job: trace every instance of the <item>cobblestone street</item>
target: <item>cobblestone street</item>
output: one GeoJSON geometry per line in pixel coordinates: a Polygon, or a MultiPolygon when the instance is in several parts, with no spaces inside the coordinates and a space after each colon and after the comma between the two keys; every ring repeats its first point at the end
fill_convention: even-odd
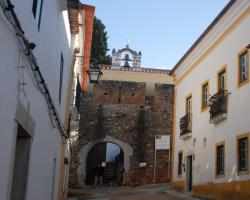
{"type": "Polygon", "coordinates": [[[192,197],[187,194],[179,193],[169,189],[167,185],[165,184],[158,184],[156,185],[150,185],[135,187],[123,186],[125,187],[96,187],[98,188],[91,187],[87,187],[83,190],[78,190],[70,191],[73,193],[79,197],[72,197],[67,200],[185,200],[197,200],[199,199],[195,198],[192,197]]]}

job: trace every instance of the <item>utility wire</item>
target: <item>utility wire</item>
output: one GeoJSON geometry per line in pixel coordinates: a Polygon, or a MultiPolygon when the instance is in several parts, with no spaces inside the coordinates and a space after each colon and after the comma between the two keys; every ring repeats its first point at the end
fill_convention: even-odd
{"type": "Polygon", "coordinates": [[[61,121],[61,120],[51,96],[46,82],[40,70],[39,66],[35,57],[32,50],[35,48],[35,44],[29,42],[29,41],[25,36],[25,34],[23,30],[16,14],[14,10],[14,6],[11,4],[10,0],[7,0],[7,5],[1,1],[0,0],[0,5],[3,12],[6,18],[13,27],[15,31],[21,45],[24,50],[24,53],[29,63],[30,69],[32,70],[34,81],[35,79],[35,85],[38,90],[42,93],[44,97],[48,107],[48,112],[52,125],[53,128],[57,128],[59,130],[63,143],[66,143],[66,139],[68,139],[69,135],[65,129],[61,121]]]}

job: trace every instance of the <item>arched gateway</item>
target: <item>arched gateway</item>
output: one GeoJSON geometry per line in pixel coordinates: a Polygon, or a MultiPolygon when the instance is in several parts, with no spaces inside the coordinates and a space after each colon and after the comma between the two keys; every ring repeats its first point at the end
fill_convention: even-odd
{"type": "MultiPolygon", "coordinates": [[[[71,188],[79,188],[85,184],[87,168],[92,169],[94,165],[97,166],[96,161],[92,162],[92,158],[96,158],[98,154],[92,154],[91,149],[96,145],[102,143],[112,143],[118,145],[124,154],[124,184],[129,185],[134,185],[152,183],[167,182],[169,179],[169,171],[170,161],[168,155],[170,154],[169,150],[157,150],[155,161],[155,137],[159,135],[171,135],[172,131],[173,95],[174,86],[166,84],[155,84],[154,91],[154,96],[147,95],[146,90],[146,83],[121,81],[102,81],[98,84],[93,85],[93,92],[83,94],[81,100],[80,116],[78,139],[72,146],[69,186],[71,188]],[[88,154],[93,156],[88,162],[88,154]]],[[[90,176],[93,180],[93,171],[90,176]]],[[[104,171],[109,168],[105,167],[104,171]]]]}
{"type": "Polygon", "coordinates": [[[84,182],[86,177],[87,158],[89,152],[96,144],[103,143],[112,143],[116,144],[120,147],[124,154],[124,166],[125,172],[128,172],[130,168],[130,158],[133,154],[133,150],[131,146],[128,144],[120,140],[114,138],[110,136],[105,136],[107,137],[99,138],[90,142],[86,145],[81,148],[79,152],[79,162],[80,164],[77,171],[78,177],[78,181],[80,182],[84,182]]]}

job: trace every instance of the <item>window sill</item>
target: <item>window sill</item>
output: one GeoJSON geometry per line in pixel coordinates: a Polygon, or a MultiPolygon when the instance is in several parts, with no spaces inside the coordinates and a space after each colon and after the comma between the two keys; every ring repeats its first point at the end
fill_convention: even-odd
{"type": "Polygon", "coordinates": [[[202,108],[201,109],[201,113],[205,112],[209,110],[209,106],[202,108]]]}
{"type": "Polygon", "coordinates": [[[192,137],[192,132],[187,132],[189,133],[186,133],[180,136],[180,139],[184,140],[189,138],[192,137]]]}
{"type": "Polygon", "coordinates": [[[220,174],[222,175],[216,175],[215,178],[217,179],[221,178],[225,178],[225,174],[220,174]]]}
{"type": "Polygon", "coordinates": [[[243,170],[245,171],[239,171],[237,172],[237,176],[246,175],[250,174],[249,173],[249,171],[247,170],[243,170]]]}
{"type": "Polygon", "coordinates": [[[240,83],[238,83],[238,87],[237,88],[239,89],[244,86],[248,83],[249,83],[249,77],[248,79],[240,83]]]}
{"type": "Polygon", "coordinates": [[[179,180],[180,179],[182,178],[182,174],[178,174],[177,176],[179,180]]]}

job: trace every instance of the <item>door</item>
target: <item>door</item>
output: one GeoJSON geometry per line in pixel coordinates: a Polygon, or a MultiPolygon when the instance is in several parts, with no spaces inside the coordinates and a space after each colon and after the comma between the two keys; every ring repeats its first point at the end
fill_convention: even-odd
{"type": "Polygon", "coordinates": [[[192,190],[193,179],[192,166],[192,155],[188,156],[187,155],[186,167],[187,165],[186,174],[186,190],[187,192],[191,192],[192,190]]]}
{"type": "Polygon", "coordinates": [[[31,138],[23,128],[19,125],[18,124],[17,134],[14,165],[13,174],[11,193],[11,200],[24,200],[25,198],[26,192],[27,180],[29,164],[29,159],[31,144],[31,138]]]}
{"type": "Polygon", "coordinates": [[[56,173],[56,159],[54,156],[53,163],[53,169],[52,180],[51,184],[52,182],[51,196],[51,200],[54,200],[55,188],[56,173]]]}

